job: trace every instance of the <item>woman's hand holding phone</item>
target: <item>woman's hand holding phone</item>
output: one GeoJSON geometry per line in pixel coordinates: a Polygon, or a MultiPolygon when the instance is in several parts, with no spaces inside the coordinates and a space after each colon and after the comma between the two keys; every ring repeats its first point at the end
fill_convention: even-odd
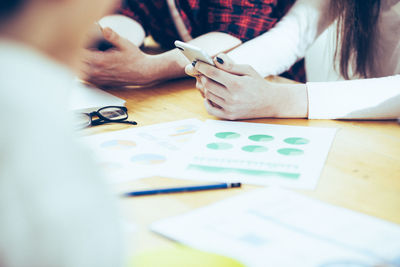
{"type": "Polygon", "coordinates": [[[196,76],[197,81],[196,86],[203,94],[206,100],[205,105],[208,113],[217,117],[230,120],[270,117],[291,118],[304,118],[308,116],[308,107],[307,90],[305,84],[283,84],[270,82],[266,80],[261,76],[249,65],[240,65],[236,64],[228,57],[224,54],[220,54],[214,60],[215,67],[200,61],[194,65],[188,65],[186,68],[187,74],[196,76]]]}

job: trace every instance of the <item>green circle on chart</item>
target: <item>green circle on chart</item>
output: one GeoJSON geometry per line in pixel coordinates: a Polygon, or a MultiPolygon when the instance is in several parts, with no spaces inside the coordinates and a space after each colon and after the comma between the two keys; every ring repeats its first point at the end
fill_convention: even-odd
{"type": "Polygon", "coordinates": [[[234,147],[232,146],[234,145],[232,145],[228,143],[209,143],[211,144],[207,144],[207,148],[215,150],[228,150],[234,147]]]}
{"type": "Polygon", "coordinates": [[[218,138],[223,139],[235,139],[240,137],[240,134],[233,132],[219,132],[221,133],[217,133],[214,135],[218,138]]]}
{"type": "Polygon", "coordinates": [[[279,149],[278,152],[279,153],[286,156],[296,156],[303,155],[304,153],[304,151],[299,149],[289,148],[282,148],[284,149],[279,149]]]}
{"type": "Polygon", "coordinates": [[[263,146],[249,145],[250,146],[246,146],[242,147],[242,150],[248,152],[264,152],[268,151],[268,148],[267,148],[263,146]]]}
{"type": "Polygon", "coordinates": [[[255,135],[249,136],[249,139],[253,141],[260,142],[266,142],[274,140],[274,137],[269,135],[263,135],[259,134],[261,135],[255,135]]]}
{"type": "Polygon", "coordinates": [[[309,143],[310,141],[307,139],[299,137],[290,137],[292,138],[288,138],[284,140],[285,143],[295,145],[304,145],[309,143]]]}

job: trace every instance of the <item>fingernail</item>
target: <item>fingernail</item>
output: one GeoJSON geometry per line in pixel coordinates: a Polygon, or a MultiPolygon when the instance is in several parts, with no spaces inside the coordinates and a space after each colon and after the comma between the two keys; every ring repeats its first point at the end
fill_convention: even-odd
{"type": "Polygon", "coordinates": [[[192,65],[194,68],[197,62],[195,59],[192,63],[192,65]]]}
{"type": "Polygon", "coordinates": [[[224,60],[222,58],[218,57],[216,57],[217,62],[220,64],[224,64],[224,60]]]}

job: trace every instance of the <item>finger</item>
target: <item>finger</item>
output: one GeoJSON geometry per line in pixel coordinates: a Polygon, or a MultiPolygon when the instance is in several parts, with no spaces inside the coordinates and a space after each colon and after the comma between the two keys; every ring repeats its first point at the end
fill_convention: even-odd
{"type": "Polygon", "coordinates": [[[87,50],[82,53],[82,61],[87,64],[92,66],[97,65],[101,65],[101,61],[102,63],[104,61],[105,53],[100,51],[87,50]]]}
{"type": "Polygon", "coordinates": [[[87,80],[89,77],[90,69],[91,69],[90,65],[84,62],[85,61],[81,61],[77,64],[79,64],[77,67],[77,76],[82,80],[87,80]]]}
{"type": "Polygon", "coordinates": [[[204,88],[204,92],[210,92],[215,95],[223,99],[226,99],[229,95],[229,93],[226,88],[222,85],[210,79],[205,76],[201,76],[200,78],[201,84],[203,87],[204,88]]]}
{"type": "Polygon", "coordinates": [[[195,69],[202,74],[215,81],[223,85],[226,85],[236,77],[238,76],[229,73],[225,71],[203,62],[198,61],[195,65],[195,69]]]}
{"type": "Polygon", "coordinates": [[[112,44],[117,48],[121,50],[123,50],[133,45],[131,42],[124,38],[119,35],[110,28],[109,27],[105,27],[107,28],[102,29],[103,35],[106,40],[112,44]]]}
{"type": "Polygon", "coordinates": [[[205,92],[205,98],[209,100],[211,102],[216,104],[222,108],[226,105],[226,104],[225,100],[221,98],[218,96],[217,96],[211,92],[207,90],[205,92]]]}
{"type": "Polygon", "coordinates": [[[185,73],[190,76],[195,77],[201,74],[194,68],[193,64],[188,64],[185,68],[185,73]]]}
{"type": "Polygon", "coordinates": [[[204,103],[205,107],[208,113],[213,116],[220,118],[225,118],[225,113],[223,109],[221,108],[216,107],[212,106],[210,102],[206,99],[205,98],[204,103]]]}
{"type": "Polygon", "coordinates": [[[85,47],[90,48],[95,48],[96,46],[96,42],[97,42],[102,39],[103,39],[103,34],[100,26],[98,23],[94,23],[90,28],[86,34],[85,47]]]}
{"type": "Polygon", "coordinates": [[[239,75],[247,75],[251,76],[258,75],[258,73],[249,65],[247,65],[235,64],[232,59],[231,59],[225,54],[222,53],[213,59],[217,67],[218,68],[232,74],[239,75]]]}
{"type": "Polygon", "coordinates": [[[196,77],[196,87],[199,91],[201,94],[203,98],[205,98],[204,89],[204,88],[201,82],[200,77],[196,77]]]}
{"type": "Polygon", "coordinates": [[[105,66],[104,60],[101,55],[97,55],[96,53],[87,53],[87,57],[84,61],[83,59],[84,64],[82,64],[82,65],[86,66],[81,69],[84,74],[85,74],[86,78],[85,80],[93,82],[94,81],[99,81],[105,79],[109,79],[109,75],[107,75],[107,72],[105,66]]]}
{"type": "Polygon", "coordinates": [[[216,107],[214,108],[222,109],[222,107],[207,99],[207,100],[211,106],[216,107]]]}

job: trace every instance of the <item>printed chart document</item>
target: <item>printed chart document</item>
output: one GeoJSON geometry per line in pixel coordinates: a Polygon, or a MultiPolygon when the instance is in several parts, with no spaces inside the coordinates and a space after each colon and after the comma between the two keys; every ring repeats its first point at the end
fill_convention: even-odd
{"type": "Polygon", "coordinates": [[[246,193],[194,211],[186,214],[157,222],[152,225],[152,230],[169,238],[198,249],[223,255],[236,259],[250,267],[281,266],[317,266],[322,267],[355,266],[400,266],[400,226],[379,219],[321,202],[289,191],[267,188],[246,193]]]}
{"type": "Polygon", "coordinates": [[[208,120],[199,131],[186,146],[184,152],[187,156],[188,161],[180,178],[208,180],[237,181],[248,184],[269,185],[276,185],[306,189],[315,189],[337,129],[325,128],[303,127],[254,123],[218,121],[208,120]]]}
{"type": "Polygon", "coordinates": [[[102,168],[108,179],[112,183],[116,183],[152,176],[163,176],[167,173],[173,173],[176,169],[174,160],[179,157],[181,149],[199,129],[203,122],[196,119],[186,119],[188,120],[177,121],[141,127],[135,127],[131,129],[101,134],[82,138],[82,141],[91,148],[98,163],[100,168],[102,168]]]}

